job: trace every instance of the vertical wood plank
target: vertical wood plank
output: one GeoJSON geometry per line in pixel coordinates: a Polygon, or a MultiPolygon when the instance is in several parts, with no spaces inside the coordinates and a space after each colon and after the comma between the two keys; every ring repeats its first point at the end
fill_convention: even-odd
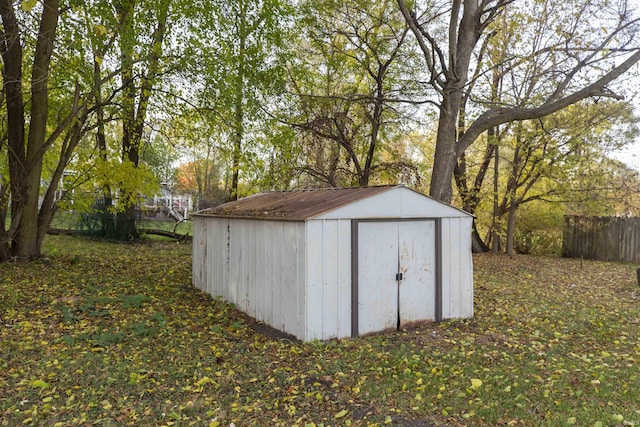
{"type": "Polygon", "coordinates": [[[640,263],[640,218],[604,217],[587,217],[565,216],[563,230],[563,245],[562,252],[563,256],[598,260],[619,262],[640,263]]]}

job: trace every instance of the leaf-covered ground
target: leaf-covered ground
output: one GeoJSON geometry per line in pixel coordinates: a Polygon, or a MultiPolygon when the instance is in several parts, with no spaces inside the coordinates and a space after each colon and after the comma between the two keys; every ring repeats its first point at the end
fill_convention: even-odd
{"type": "Polygon", "coordinates": [[[281,425],[515,426],[609,426],[640,425],[640,294],[634,266],[554,258],[476,256],[475,261],[476,316],[473,320],[449,321],[415,330],[365,338],[303,344],[262,335],[229,306],[190,287],[190,246],[171,243],[124,245],[92,242],[66,236],[47,240],[48,260],[27,265],[0,265],[0,425],[202,426],[281,425]]]}

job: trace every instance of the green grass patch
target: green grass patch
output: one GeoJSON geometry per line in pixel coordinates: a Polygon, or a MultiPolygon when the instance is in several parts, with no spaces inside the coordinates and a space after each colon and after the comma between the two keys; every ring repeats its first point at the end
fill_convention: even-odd
{"type": "Polygon", "coordinates": [[[475,318],[428,325],[415,330],[356,339],[301,344],[263,336],[252,330],[249,322],[229,305],[191,287],[191,246],[172,242],[153,242],[142,244],[116,244],[52,235],[44,243],[49,260],[25,265],[0,265],[0,425],[111,425],[238,426],[242,425],[323,426],[348,425],[509,426],[609,426],[640,425],[640,345],[638,338],[640,291],[636,282],[635,268],[629,265],[535,257],[475,257],[475,318]]]}
{"type": "MultiPolygon", "coordinates": [[[[169,221],[141,220],[139,223],[139,229],[143,234],[147,230],[161,230],[173,232],[185,236],[193,236],[193,224],[191,220],[182,221],[178,223],[169,221]]],[[[173,241],[176,240],[168,237],[151,234],[146,234],[145,239],[153,241],[173,241]]]]}

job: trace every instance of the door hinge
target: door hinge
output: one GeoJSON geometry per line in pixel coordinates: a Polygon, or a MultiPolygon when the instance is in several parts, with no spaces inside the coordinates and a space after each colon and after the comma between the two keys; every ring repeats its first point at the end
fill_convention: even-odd
{"type": "Polygon", "coordinates": [[[404,280],[403,279],[403,274],[400,272],[396,274],[396,281],[404,280]]]}

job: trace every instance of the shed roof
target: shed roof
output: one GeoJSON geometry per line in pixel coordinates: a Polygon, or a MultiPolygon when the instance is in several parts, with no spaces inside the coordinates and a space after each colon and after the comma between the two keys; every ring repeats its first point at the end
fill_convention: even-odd
{"type": "Polygon", "coordinates": [[[193,215],[200,216],[246,218],[255,219],[274,219],[294,221],[302,221],[313,218],[342,207],[394,189],[403,189],[432,201],[453,210],[462,213],[459,209],[438,202],[422,194],[409,189],[401,185],[384,185],[377,186],[346,188],[332,188],[286,191],[274,191],[264,192],[197,212],[193,215]]]}
{"type": "Polygon", "coordinates": [[[401,186],[395,185],[376,186],[347,188],[331,188],[287,191],[271,191],[260,193],[197,212],[195,215],[232,217],[262,219],[305,220],[334,209],[348,204],[401,186]]]}

